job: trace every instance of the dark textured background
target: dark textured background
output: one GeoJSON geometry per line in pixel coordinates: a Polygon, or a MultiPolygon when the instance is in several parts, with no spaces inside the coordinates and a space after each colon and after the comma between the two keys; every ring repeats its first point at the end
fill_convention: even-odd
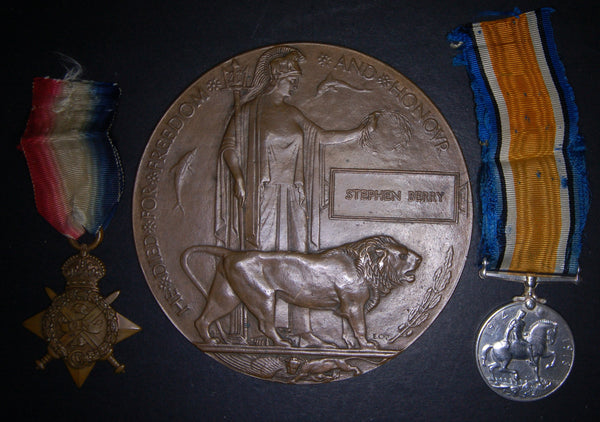
{"type": "MultiPolygon", "coordinates": [[[[2,6],[6,51],[2,122],[4,184],[7,188],[2,213],[5,299],[3,351],[4,413],[16,420],[318,420],[507,421],[590,420],[599,415],[599,260],[594,242],[599,236],[599,210],[593,202],[581,262],[582,284],[543,286],[537,290],[569,322],[576,341],[575,367],[565,385],[549,398],[528,404],[506,401],[487,388],[478,373],[473,354],[476,331],[488,313],[522,291],[516,283],[478,280],[476,247],[480,230],[474,226],[471,253],[455,293],[437,320],[408,350],[389,363],[354,380],[314,386],[282,385],[255,379],[230,370],[197,350],[167,319],[147,287],[137,261],[132,235],[131,198],[136,168],[152,130],[172,101],[191,83],[210,68],[244,51],[271,44],[300,41],[330,43],[361,51],[391,65],[418,85],[440,108],[461,144],[474,189],[480,160],[473,101],[465,68],[451,66],[453,53],[445,40],[446,33],[460,24],[481,20],[480,12],[554,6],[553,23],[558,46],[579,106],[581,134],[587,139],[589,171],[594,191],[600,178],[597,161],[599,125],[598,82],[600,62],[598,20],[600,14],[595,2],[559,1],[453,1],[376,1],[234,2],[224,0],[212,2],[196,1],[95,2],[61,1],[2,6]],[[31,103],[31,83],[33,76],[63,77],[64,71],[55,52],[73,57],[85,66],[84,79],[118,82],[123,92],[112,134],[124,163],[127,183],[124,199],[97,253],[107,264],[110,272],[101,285],[102,294],[122,290],[112,307],[143,327],[143,331],[117,345],[114,355],[127,366],[126,374],[116,376],[106,362],[98,363],[81,390],[75,386],[63,364],[55,361],[45,372],[35,371],[33,362],[45,353],[45,343],[22,327],[20,322],[50,305],[43,286],[62,292],[65,285],[59,267],[73,251],[66,241],[36,213],[25,159],[16,147],[25,126],[31,103]]],[[[480,212],[476,194],[474,212],[480,212]]]]}

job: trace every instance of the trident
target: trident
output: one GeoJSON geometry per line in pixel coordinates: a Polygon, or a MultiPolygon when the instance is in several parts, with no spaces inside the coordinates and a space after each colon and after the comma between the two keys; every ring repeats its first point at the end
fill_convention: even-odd
{"type": "MultiPolygon", "coordinates": [[[[243,138],[241,133],[242,129],[241,102],[241,90],[247,87],[245,83],[247,75],[247,67],[242,68],[234,58],[230,66],[222,69],[225,83],[227,88],[233,92],[234,102],[234,119],[236,143],[240,143],[243,138]]],[[[240,243],[240,250],[246,250],[245,214],[245,201],[238,198],[238,232],[240,243]]],[[[240,310],[241,312],[241,320],[242,338],[247,339],[247,310],[243,305],[240,310]]],[[[222,327],[218,324],[219,329],[223,335],[222,327]]],[[[246,195],[249,193],[246,187],[246,195]]],[[[247,178],[248,172],[245,173],[247,178]]]]}
{"type": "MultiPolygon", "coordinates": [[[[229,67],[222,69],[225,83],[228,89],[229,89],[233,92],[234,100],[234,118],[236,142],[240,142],[242,140],[241,135],[242,126],[241,117],[241,102],[240,98],[242,89],[247,88],[245,85],[247,71],[247,67],[242,68],[234,58],[229,67]]],[[[244,204],[241,200],[238,203],[239,210],[238,217],[239,218],[238,225],[240,241],[240,250],[244,250],[246,245],[245,233],[244,204]]]]}

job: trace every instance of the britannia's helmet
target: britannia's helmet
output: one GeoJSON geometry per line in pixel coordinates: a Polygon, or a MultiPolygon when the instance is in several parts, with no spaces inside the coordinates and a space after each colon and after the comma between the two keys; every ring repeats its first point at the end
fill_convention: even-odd
{"type": "Polygon", "coordinates": [[[295,53],[291,53],[283,57],[273,59],[270,63],[270,69],[271,75],[273,79],[279,79],[279,78],[291,75],[301,75],[302,73],[295,53]]]}
{"type": "Polygon", "coordinates": [[[263,92],[271,83],[284,76],[292,74],[301,75],[300,63],[306,61],[304,56],[297,48],[286,46],[278,46],[267,50],[261,55],[257,61],[251,88],[242,98],[243,103],[249,102],[263,92]]]}

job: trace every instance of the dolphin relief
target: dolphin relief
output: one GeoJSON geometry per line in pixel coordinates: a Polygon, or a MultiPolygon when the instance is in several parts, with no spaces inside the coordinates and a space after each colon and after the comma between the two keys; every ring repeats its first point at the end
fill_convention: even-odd
{"type": "Polygon", "coordinates": [[[327,77],[317,86],[317,93],[315,97],[319,97],[328,92],[339,92],[340,89],[344,89],[349,90],[356,92],[369,92],[372,90],[358,88],[351,85],[344,81],[333,78],[332,74],[330,72],[327,77]]]}
{"type": "Polygon", "coordinates": [[[179,209],[185,215],[185,211],[182,203],[181,192],[183,184],[187,175],[193,173],[190,167],[192,162],[195,157],[198,148],[195,148],[186,154],[169,170],[175,174],[174,176],[176,199],[176,204],[174,209],[179,209]]]}

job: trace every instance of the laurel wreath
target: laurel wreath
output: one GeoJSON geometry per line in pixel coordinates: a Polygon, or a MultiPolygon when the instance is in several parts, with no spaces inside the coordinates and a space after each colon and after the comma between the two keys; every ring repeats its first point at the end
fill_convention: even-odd
{"type": "Polygon", "coordinates": [[[438,305],[442,298],[442,293],[447,287],[452,276],[451,269],[453,265],[454,251],[451,245],[446,252],[443,264],[437,269],[433,277],[433,286],[428,288],[421,299],[418,305],[410,310],[406,321],[398,326],[398,333],[387,342],[392,343],[401,337],[409,337],[414,333],[414,329],[424,323],[431,316],[430,311],[438,305]]]}

